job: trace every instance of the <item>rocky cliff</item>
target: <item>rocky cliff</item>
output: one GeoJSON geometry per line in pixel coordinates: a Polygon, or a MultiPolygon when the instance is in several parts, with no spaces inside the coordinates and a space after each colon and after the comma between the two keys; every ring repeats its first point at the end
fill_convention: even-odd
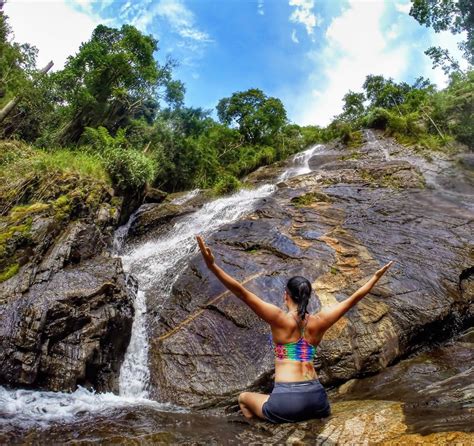
{"type": "Polygon", "coordinates": [[[48,184],[35,184],[42,201],[5,208],[0,220],[0,266],[5,272],[0,281],[0,384],[68,391],[74,390],[79,385],[95,388],[100,391],[117,390],[118,372],[130,338],[133,315],[132,297],[127,289],[120,259],[111,257],[108,252],[113,228],[117,223],[120,215],[121,200],[113,195],[113,191],[102,181],[64,176],[48,179],[48,184]]]}
{"type": "MultiPolygon", "coordinates": [[[[282,307],[284,285],[290,276],[298,274],[310,279],[317,297],[313,302],[312,310],[344,299],[365,282],[378,267],[391,259],[397,261],[391,271],[368,296],[335,325],[327,334],[318,349],[316,365],[324,384],[337,383],[376,372],[432,340],[450,332],[462,321],[468,321],[473,316],[473,259],[472,240],[473,202],[473,173],[469,166],[470,155],[451,155],[435,154],[424,157],[377,134],[366,132],[364,145],[356,150],[335,146],[323,148],[310,159],[311,173],[280,182],[274,195],[263,200],[251,215],[220,228],[207,240],[221,266],[261,297],[282,307]]],[[[161,308],[149,314],[151,385],[154,398],[187,406],[202,407],[231,404],[237,394],[244,389],[268,390],[273,372],[273,361],[268,328],[237,299],[229,295],[207,270],[199,255],[193,255],[183,273],[174,283],[170,298],[163,302],[151,288],[147,294],[149,308],[161,308]]],[[[249,177],[249,181],[258,184],[281,173],[281,166],[262,169],[249,177]]]]}

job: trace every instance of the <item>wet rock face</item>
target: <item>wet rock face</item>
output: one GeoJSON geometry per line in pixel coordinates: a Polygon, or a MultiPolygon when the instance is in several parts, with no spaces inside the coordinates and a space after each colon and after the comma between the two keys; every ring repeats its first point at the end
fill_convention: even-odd
{"type": "Polygon", "coordinates": [[[410,431],[425,435],[437,432],[472,430],[474,423],[474,413],[472,413],[474,372],[472,365],[474,360],[474,329],[472,327],[459,336],[446,342],[407,358],[375,375],[361,379],[352,379],[330,393],[333,401],[350,400],[368,400],[373,398],[403,402],[404,422],[409,426],[410,431]]]}
{"type": "MultiPolygon", "coordinates": [[[[375,270],[392,258],[397,262],[371,293],[327,332],[318,349],[316,366],[324,384],[338,383],[382,370],[400,357],[448,333],[456,322],[472,313],[473,298],[470,280],[464,279],[460,287],[460,275],[472,266],[472,200],[463,191],[472,189],[472,184],[465,180],[462,194],[444,188],[442,179],[449,160],[441,159],[429,163],[401,146],[370,134],[368,140],[355,157],[351,151],[330,150],[314,172],[281,183],[273,196],[264,200],[255,212],[244,219],[221,228],[208,241],[215,254],[218,264],[262,298],[283,307],[283,291],[288,277],[302,275],[310,279],[318,299],[313,300],[312,311],[345,299],[368,280],[375,270]]],[[[247,389],[269,390],[274,367],[268,327],[235,297],[229,295],[213,275],[209,273],[200,257],[195,255],[190,261],[187,269],[174,283],[172,295],[166,302],[157,301],[152,291],[147,295],[149,308],[160,307],[160,311],[151,313],[149,317],[151,382],[153,396],[157,399],[194,407],[231,404],[240,391],[247,389]]],[[[456,178],[471,178],[472,172],[463,171],[456,178]]],[[[457,163],[452,169],[465,169],[457,163]]]]}
{"type": "MultiPolygon", "coordinates": [[[[56,422],[48,426],[7,423],[0,426],[0,444],[31,443],[35,444],[72,442],[79,444],[103,443],[138,444],[264,444],[351,445],[368,444],[399,445],[426,444],[447,445],[456,444],[469,445],[473,443],[472,376],[474,329],[470,329],[444,345],[435,347],[406,359],[374,376],[349,381],[338,389],[329,390],[329,396],[332,402],[332,414],[329,418],[300,423],[275,425],[262,421],[248,422],[239,414],[216,415],[209,411],[204,414],[196,412],[180,413],[164,412],[149,405],[128,407],[101,414],[79,413],[74,419],[67,422],[56,422]]],[[[0,405],[0,422],[3,409],[0,405]]]]}
{"type": "Polygon", "coordinates": [[[171,222],[178,217],[194,211],[192,207],[186,207],[166,202],[164,203],[151,203],[142,205],[135,215],[133,220],[130,226],[129,235],[133,236],[137,236],[145,234],[155,227],[162,227],[171,222]]]}
{"type": "Polygon", "coordinates": [[[174,224],[175,221],[180,217],[193,212],[202,207],[205,203],[211,199],[210,191],[206,190],[198,191],[197,192],[188,198],[189,193],[175,193],[163,198],[161,201],[152,201],[145,199],[145,204],[142,205],[135,214],[131,223],[128,235],[137,237],[151,235],[149,231],[153,231],[153,236],[158,235],[174,224]]]}
{"type": "Polygon", "coordinates": [[[127,291],[120,259],[111,258],[102,253],[108,242],[96,224],[80,221],[72,222],[61,232],[52,233],[50,219],[39,217],[32,225],[31,232],[35,250],[14,277],[0,284],[0,383],[12,386],[28,386],[54,390],[70,391],[81,385],[92,387],[100,391],[116,390],[119,369],[130,338],[133,313],[131,297],[127,291]]]}

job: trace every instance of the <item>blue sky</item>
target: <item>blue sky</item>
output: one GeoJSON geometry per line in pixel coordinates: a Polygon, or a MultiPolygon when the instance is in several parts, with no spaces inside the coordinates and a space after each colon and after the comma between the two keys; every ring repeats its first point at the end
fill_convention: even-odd
{"type": "Polygon", "coordinates": [[[5,7],[17,41],[33,43],[39,50],[38,65],[44,65],[52,59],[57,70],[63,66],[67,56],[76,52],[81,42],[88,39],[95,26],[100,23],[116,27],[128,22],[159,40],[157,59],[162,63],[168,54],[179,62],[174,75],[186,84],[186,105],[212,109],[221,98],[249,88],[261,88],[267,95],[279,97],[283,102],[291,121],[304,125],[311,124],[326,125],[341,109],[343,96],[349,89],[360,90],[366,74],[379,74],[410,82],[421,75],[429,78],[441,88],[447,81],[440,69],[433,70],[429,58],[422,52],[431,45],[440,45],[459,55],[457,43],[461,37],[446,33],[436,34],[431,30],[421,26],[409,16],[410,0],[129,0],[9,0],[5,7]]]}

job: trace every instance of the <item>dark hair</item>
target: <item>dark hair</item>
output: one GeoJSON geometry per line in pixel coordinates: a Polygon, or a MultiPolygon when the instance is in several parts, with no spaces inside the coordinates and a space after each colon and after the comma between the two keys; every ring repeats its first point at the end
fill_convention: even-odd
{"type": "Polygon", "coordinates": [[[298,308],[298,316],[302,321],[308,312],[307,309],[308,302],[311,294],[312,288],[311,283],[305,278],[301,276],[294,276],[288,280],[287,289],[293,301],[297,304],[298,308]]]}

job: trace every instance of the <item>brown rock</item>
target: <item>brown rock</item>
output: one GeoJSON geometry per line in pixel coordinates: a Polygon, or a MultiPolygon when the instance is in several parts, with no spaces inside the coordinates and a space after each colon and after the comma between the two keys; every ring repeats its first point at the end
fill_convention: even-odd
{"type": "MultiPolygon", "coordinates": [[[[220,265],[263,299],[282,307],[283,286],[291,275],[304,275],[312,281],[319,302],[313,301],[313,312],[320,304],[328,305],[346,298],[370,278],[374,271],[393,258],[396,262],[390,272],[363,301],[336,324],[327,334],[319,346],[316,365],[323,383],[332,384],[378,372],[398,359],[435,339],[442,338],[458,322],[456,314],[464,315],[467,321],[473,298],[467,272],[460,288],[460,276],[471,267],[473,259],[469,243],[471,238],[472,206],[464,200],[452,200],[452,192],[430,186],[426,188],[418,166],[406,160],[395,159],[388,162],[375,156],[371,145],[368,157],[348,162],[327,162],[318,171],[289,180],[271,197],[263,201],[252,215],[221,228],[207,240],[220,265]],[[294,206],[294,199],[307,194],[330,199],[316,200],[308,205],[294,206]],[[368,172],[371,178],[363,178],[362,172],[368,172]]],[[[271,386],[273,363],[268,327],[236,298],[227,293],[206,267],[198,255],[189,260],[188,268],[174,283],[171,297],[164,302],[155,300],[158,293],[151,289],[146,297],[151,308],[161,305],[158,317],[150,317],[151,344],[150,355],[152,393],[155,397],[188,406],[232,405],[239,392],[245,389],[268,390],[271,386]]],[[[393,148],[383,146],[390,154],[393,148]]]]}

